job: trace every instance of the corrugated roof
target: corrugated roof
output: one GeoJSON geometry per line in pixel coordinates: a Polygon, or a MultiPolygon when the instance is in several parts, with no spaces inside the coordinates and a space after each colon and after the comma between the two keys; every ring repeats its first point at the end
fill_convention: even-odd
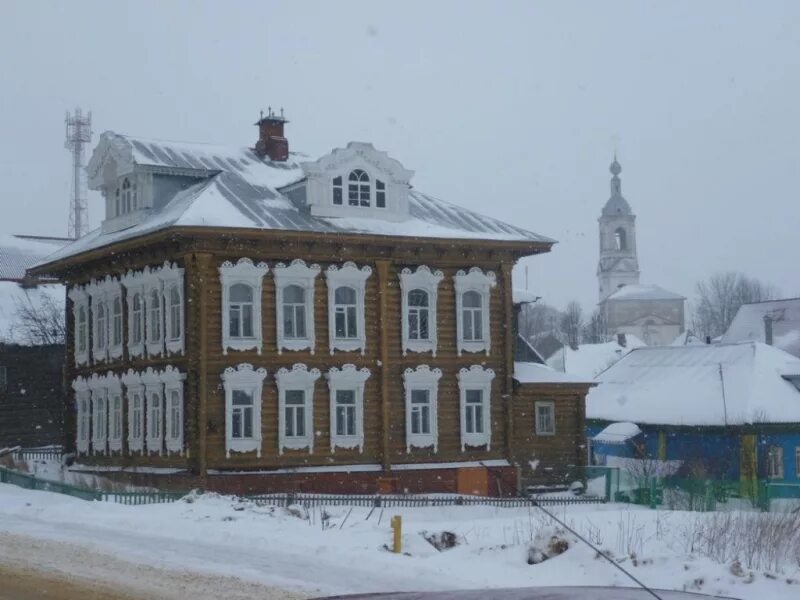
{"type": "Polygon", "coordinates": [[[61,238],[57,238],[4,234],[0,234],[0,280],[11,281],[23,281],[26,269],[32,266],[50,254],[55,250],[64,246],[71,240],[61,238]]]}
{"type": "Polygon", "coordinates": [[[650,424],[699,426],[739,425],[757,423],[800,423],[800,391],[782,376],[800,373],[800,359],[778,349],[758,342],[745,342],[734,344],[646,347],[634,349],[596,378],[600,385],[592,390],[587,397],[587,418],[650,424]]]}
{"type": "MultiPolygon", "coordinates": [[[[105,234],[97,230],[46,258],[47,263],[119,241],[173,226],[234,227],[327,233],[347,233],[411,237],[467,239],[553,243],[551,239],[414,190],[409,192],[409,218],[398,223],[372,218],[337,218],[312,216],[304,206],[294,202],[279,190],[303,179],[304,173],[297,160],[308,158],[294,152],[286,162],[263,161],[250,149],[145,139],[107,132],[101,137],[101,143],[131,160],[133,164],[155,169],[176,169],[205,179],[186,190],[179,192],[160,209],[156,209],[141,223],[123,231],[105,234]]],[[[88,169],[99,169],[102,160],[94,155],[88,169]]]]}
{"type": "Polygon", "coordinates": [[[741,306],[731,324],[721,340],[724,343],[746,341],[765,341],[765,329],[764,316],[771,316],[773,325],[773,345],[795,356],[800,358],[800,298],[793,298],[746,304],[741,306]]]}

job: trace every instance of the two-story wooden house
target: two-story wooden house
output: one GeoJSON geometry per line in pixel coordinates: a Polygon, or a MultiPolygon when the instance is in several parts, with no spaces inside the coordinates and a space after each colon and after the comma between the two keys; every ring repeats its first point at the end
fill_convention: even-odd
{"type": "Polygon", "coordinates": [[[67,415],[80,466],[156,485],[238,491],[459,491],[508,494],[518,482],[521,464],[531,480],[532,448],[553,464],[539,473],[544,480],[567,476],[565,469],[583,462],[583,402],[588,385],[566,381],[514,383],[512,267],[520,257],[549,251],[553,240],[420,193],[409,184],[414,173],[370,144],[354,142],[312,162],[289,153],[282,116],[270,114],[257,122],[260,134],[254,149],[147,140],[106,131],[87,166],[90,187],[103,193],[106,215],[101,227],[48,258],[31,271],[56,276],[68,285],[67,379],[74,393],[67,415]]]}

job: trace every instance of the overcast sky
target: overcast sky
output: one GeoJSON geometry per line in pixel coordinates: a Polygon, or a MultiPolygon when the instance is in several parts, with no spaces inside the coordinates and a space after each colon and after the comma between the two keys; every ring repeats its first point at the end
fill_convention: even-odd
{"type": "MultiPolygon", "coordinates": [[[[241,145],[254,144],[259,109],[285,107],[290,148],[318,156],[352,140],[369,141],[417,172],[411,183],[420,190],[560,240],[551,253],[529,259],[529,288],[559,307],[576,298],[590,311],[596,302],[597,218],[609,194],[609,166],[616,148],[622,167],[623,192],[637,216],[637,237],[642,279],[692,297],[695,281],[717,270],[740,270],[776,285],[786,295],[800,295],[800,2],[563,2],[444,2],[397,0],[390,2],[43,2],[3,0],[0,15],[0,172],[3,182],[1,231],[15,233],[66,235],[71,161],[63,145],[65,111],[78,105],[92,111],[95,134],[109,130],[157,138],[241,145]]],[[[98,196],[90,197],[92,227],[103,218],[98,196]]]]}

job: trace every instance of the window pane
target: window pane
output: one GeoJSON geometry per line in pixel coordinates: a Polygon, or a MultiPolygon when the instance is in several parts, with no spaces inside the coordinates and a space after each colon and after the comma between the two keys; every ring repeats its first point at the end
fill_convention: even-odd
{"type": "Polygon", "coordinates": [[[239,337],[241,329],[241,310],[240,306],[236,305],[231,307],[229,311],[229,335],[232,337],[239,337]]]}
{"type": "Polygon", "coordinates": [[[307,334],[306,333],[305,306],[294,306],[295,316],[295,333],[296,337],[301,338],[305,338],[307,334]]]}
{"type": "Polygon", "coordinates": [[[347,407],[346,431],[345,435],[356,435],[356,411],[354,406],[347,407]]]}
{"type": "Polygon", "coordinates": [[[411,310],[408,315],[409,323],[409,339],[419,339],[419,316],[417,310],[411,310]]]}
{"type": "Polygon", "coordinates": [[[340,187],[334,187],[333,190],[333,203],[336,205],[341,205],[343,202],[342,188],[340,187]]]}
{"type": "Polygon", "coordinates": [[[343,308],[337,308],[335,314],[335,336],[338,338],[342,338],[346,337],[345,330],[346,332],[345,313],[343,308]]]}
{"type": "Polygon", "coordinates": [[[241,409],[234,409],[232,412],[232,438],[242,438],[242,414],[241,409]]]}
{"type": "Polygon", "coordinates": [[[302,390],[285,390],[285,403],[288,405],[303,405],[305,400],[305,392],[302,390]]]}
{"type": "Polygon", "coordinates": [[[385,192],[381,191],[377,191],[379,192],[376,192],[376,206],[379,208],[385,208],[386,204],[385,196],[385,192]]]}
{"type": "Polygon", "coordinates": [[[233,390],[232,397],[232,404],[235,406],[244,406],[253,404],[253,397],[252,392],[244,390],[233,390]]]}
{"type": "Polygon", "coordinates": [[[355,405],[355,390],[336,390],[336,403],[339,404],[355,405]]]}
{"type": "Polygon", "coordinates": [[[252,305],[247,304],[242,306],[242,337],[254,337],[253,328],[253,309],[252,305]]]}
{"type": "Polygon", "coordinates": [[[408,293],[408,302],[409,306],[418,307],[427,307],[429,304],[428,295],[427,291],[416,289],[412,290],[408,293]]]}
{"type": "Polygon", "coordinates": [[[340,305],[347,305],[352,304],[353,306],[356,302],[356,292],[353,288],[346,286],[339,286],[335,291],[334,296],[334,300],[335,304],[340,305]]]}
{"type": "Polygon", "coordinates": [[[290,285],[285,288],[283,292],[283,298],[285,303],[304,303],[305,299],[305,291],[302,287],[295,285],[290,285]]]}
{"type": "Polygon", "coordinates": [[[429,334],[428,319],[429,313],[428,309],[420,309],[419,314],[419,338],[425,340],[429,339],[429,334]]]}
{"type": "Polygon", "coordinates": [[[463,336],[464,340],[474,340],[474,334],[472,326],[472,313],[468,310],[464,310],[462,316],[462,322],[463,336]]]}
{"type": "Polygon", "coordinates": [[[333,178],[333,185],[336,186],[341,186],[342,184],[342,177],[340,176],[336,176],[338,177],[333,178]]]}
{"type": "Polygon", "coordinates": [[[298,406],[295,408],[296,422],[296,435],[299,437],[305,436],[305,406],[298,406]]]}
{"type": "Polygon", "coordinates": [[[420,407],[421,411],[421,433],[426,434],[430,434],[431,430],[430,423],[430,405],[425,405],[420,407]]]}
{"type": "Polygon", "coordinates": [[[248,406],[243,409],[243,432],[245,438],[253,438],[253,408],[250,406],[248,406]]]}
{"type": "Polygon", "coordinates": [[[349,205],[354,206],[358,206],[358,186],[354,184],[350,184],[348,187],[348,201],[349,205]]]}
{"type": "Polygon", "coordinates": [[[347,338],[353,338],[357,337],[356,324],[356,306],[348,306],[347,309],[347,338]]]}
{"type": "Polygon", "coordinates": [[[428,403],[429,399],[429,390],[412,390],[411,395],[411,400],[412,404],[421,404],[428,403]]]}
{"type": "Polygon", "coordinates": [[[473,330],[474,340],[483,340],[482,327],[482,315],[480,310],[476,310],[472,312],[473,322],[473,330]]]}
{"type": "Polygon", "coordinates": [[[251,287],[245,284],[238,283],[231,286],[229,294],[229,298],[231,302],[253,302],[253,291],[251,287]]]}
{"type": "Polygon", "coordinates": [[[463,306],[470,308],[480,308],[482,304],[481,301],[481,297],[479,293],[474,291],[468,291],[463,294],[463,306]]]}

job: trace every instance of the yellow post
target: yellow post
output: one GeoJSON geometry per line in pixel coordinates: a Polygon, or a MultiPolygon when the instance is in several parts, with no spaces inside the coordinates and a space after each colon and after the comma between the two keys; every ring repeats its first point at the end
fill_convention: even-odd
{"type": "Polygon", "coordinates": [[[401,516],[393,516],[390,522],[393,532],[393,553],[401,553],[402,549],[402,520],[401,516]]]}

